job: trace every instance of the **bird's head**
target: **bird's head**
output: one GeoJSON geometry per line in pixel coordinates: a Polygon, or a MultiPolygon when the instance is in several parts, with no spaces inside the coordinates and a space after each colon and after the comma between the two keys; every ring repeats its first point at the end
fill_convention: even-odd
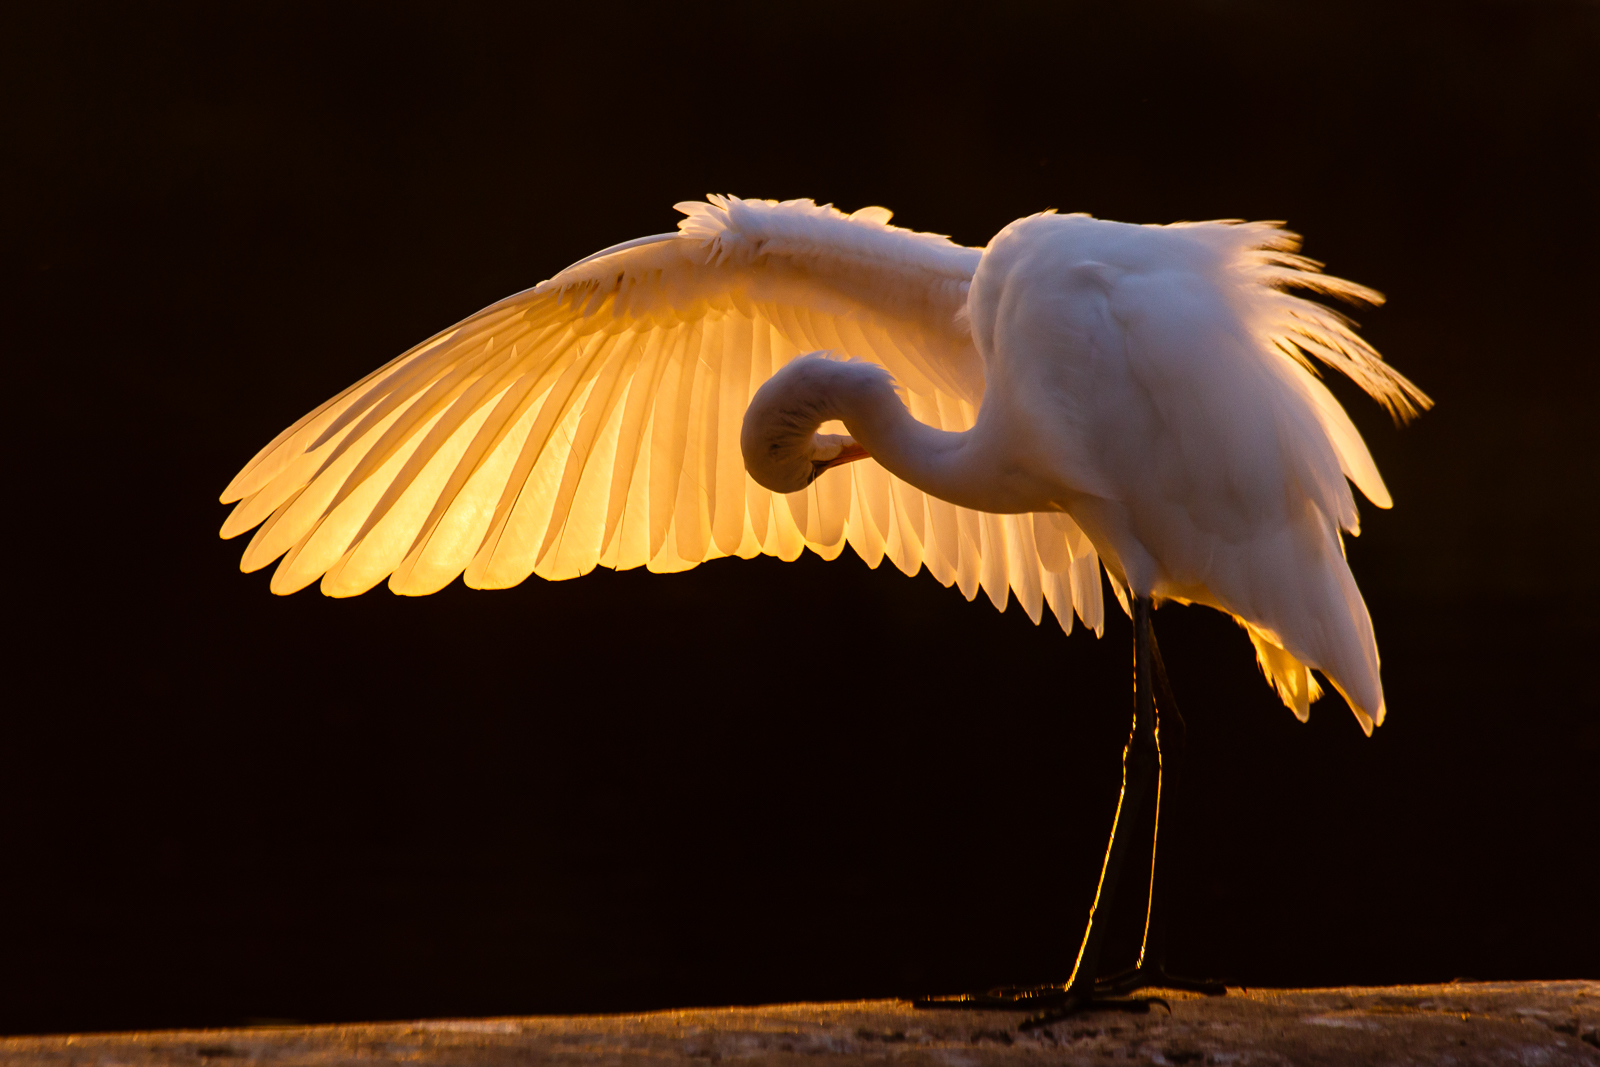
{"type": "Polygon", "coordinates": [[[746,469],[758,484],[774,492],[789,493],[805,489],[826,469],[869,457],[867,450],[850,435],[816,432],[828,420],[846,417],[853,401],[864,389],[892,388],[886,370],[875,365],[856,361],[836,361],[819,352],[796,358],[762,385],[752,398],[744,417],[741,434],[741,448],[746,469]]]}

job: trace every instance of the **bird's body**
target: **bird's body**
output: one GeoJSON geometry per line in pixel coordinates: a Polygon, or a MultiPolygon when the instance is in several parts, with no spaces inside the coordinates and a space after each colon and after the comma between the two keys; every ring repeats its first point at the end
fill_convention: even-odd
{"type": "MultiPolygon", "coordinates": [[[[1390,502],[1365,447],[1326,390],[1297,362],[1270,348],[1272,305],[1285,297],[1240,268],[1250,233],[1231,226],[1147,227],[1103,222],[1079,216],[1044,215],[1016,222],[991,241],[968,297],[975,342],[985,362],[987,387],[978,430],[992,419],[1006,443],[1004,469],[1022,471],[1085,530],[1121,592],[1210,605],[1245,621],[1257,640],[1333,677],[1368,730],[1385,714],[1372,626],[1340,549],[1340,527],[1356,533],[1356,509],[1341,465],[1361,473],[1370,498],[1384,507],[1390,502]]],[[[1302,667],[1264,663],[1295,712],[1304,718],[1313,685],[1302,667]]]]}

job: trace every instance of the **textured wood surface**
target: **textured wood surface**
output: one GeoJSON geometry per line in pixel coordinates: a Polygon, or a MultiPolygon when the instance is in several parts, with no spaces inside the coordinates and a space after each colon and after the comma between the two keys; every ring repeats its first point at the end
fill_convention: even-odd
{"type": "Polygon", "coordinates": [[[1600,1064],[1600,982],[1571,981],[1299,990],[1234,990],[1217,999],[1158,992],[1171,1008],[1154,1005],[1149,1013],[1088,1012],[1037,1030],[1018,1032],[1019,1016],[999,1013],[917,1011],[903,1001],[881,1001],[673,1011],[628,1015],[517,1018],[8,1038],[0,1041],[0,1062],[8,1065],[262,1063],[322,1065],[392,1063],[481,1065],[578,1062],[633,1064],[717,1063],[727,1060],[829,1064],[1101,1063],[1108,1059],[1159,1064],[1600,1064]]]}

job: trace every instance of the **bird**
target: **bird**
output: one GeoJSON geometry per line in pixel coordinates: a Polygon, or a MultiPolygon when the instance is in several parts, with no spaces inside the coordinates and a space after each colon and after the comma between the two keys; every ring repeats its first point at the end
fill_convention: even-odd
{"type": "Polygon", "coordinates": [[[432,336],[314,409],[265,446],[226,487],[224,539],[255,529],[240,563],[250,573],[277,561],[270,589],[287,595],[316,582],[331,597],[360,595],[384,580],[397,595],[429,595],[461,577],[474,589],[580,577],[598,566],[674,573],[722,556],[837,557],[847,543],[873,569],[886,559],[909,576],[925,569],[972,600],[981,589],[1002,612],[1013,595],[1036,625],[1047,606],[1062,629],[1105,630],[1101,574],[1134,625],[1135,696],[1118,805],[1080,952],[1066,981],[919,1000],[920,1007],[1028,1009],[1034,1024],[1151,985],[1183,984],[1163,969],[1153,863],[1139,963],[1118,977],[1099,976],[1100,911],[1114,896],[1140,803],[1154,789],[1158,816],[1177,773],[1183,727],[1153,632],[1152,611],[1163,602],[1211,606],[1245,629],[1264,677],[1300,721],[1330,681],[1369,736],[1386,715],[1374,627],[1344,554],[1343,535],[1360,533],[1352,484],[1379,509],[1393,501],[1358,430],[1319,376],[1319,365],[1342,373],[1404,423],[1433,402],[1358,335],[1353,321],[1313,296],[1376,306],[1382,294],[1323,272],[1284,223],[1228,220],[1145,226],[1047,210],[1007,224],[982,249],[893,225],[889,209],[717,196],[680,204],[677,230],[610,246],[432,336]]]}

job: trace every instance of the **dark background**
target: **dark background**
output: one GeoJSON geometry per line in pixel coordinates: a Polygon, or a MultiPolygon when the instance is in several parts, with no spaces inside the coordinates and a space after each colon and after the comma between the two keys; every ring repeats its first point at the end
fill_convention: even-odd
{"type": "Polygon", "coordinates": [[[1071,966],[1111,810],[1128,709],[1129,624],[1115,614],[1100,642],[857,560],[719,561],[679,576],[624,573],[427,598],[270,596],[268,574],[240,575],[215,495],[253,451],[305,410],[422,337],[602,246],[674,227],[673,202],[714,192],[892,206],[898,223],[979,245],[1008,220],[1050,206],[1136,222],[1223,217],[1287,219],[1331,272],[1383,289],[1391,303],[1363,314],[1364,333],[1439,404],[1406,430],[1336,381],[1398,501],[1349,546],[1383,649],[1390,721],[1368,741],[1334,694],[1298,725],[1260,679],[1245,635],[1218,613],[1170,607],[1156,621],[1192,734],[1171,950],[1175,969],[1253,985],[1599,976],[1596,643],[1595,251],[1600,233],[1600,24],[1594,4],[1307,5],[1216,3],[1113,5],[576,5],[164,6],[159,10],[33,5],[0,33],[4,75],[8,467],[6,611],[11,624],[0,759],[0,1032],[574,1011],[895,995],[1064,976],[1071,966]]]}

